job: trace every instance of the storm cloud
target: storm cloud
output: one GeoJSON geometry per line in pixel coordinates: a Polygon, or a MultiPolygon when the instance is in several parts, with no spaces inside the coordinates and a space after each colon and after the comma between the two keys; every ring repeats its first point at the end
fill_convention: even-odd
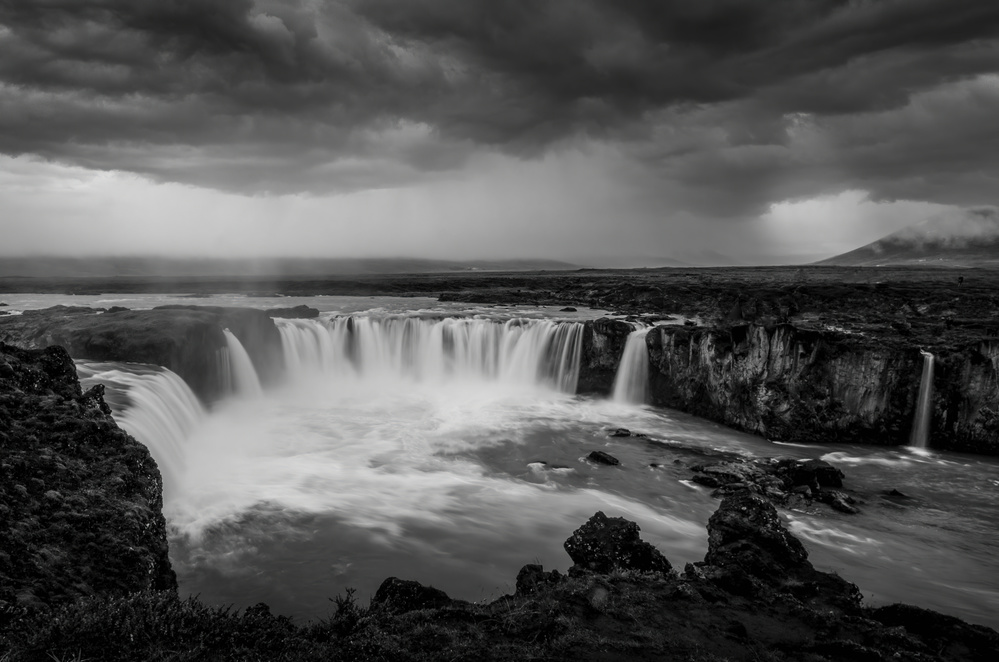
{"type": "Polygon", "coordinates": [[[717,218],[751,218],[776,202],[863,188],[876,200],[905,199],[963,205],[999,204],[999,3],[972,0],[887,0],[876,2],[833,0],[620,0],[330,0],[0,0],[0,151],[94,169],[133,172],[151,179],[252,194],[321,194],[407,186],[448,177],[485,152],[534,161],[554,152],[599,144],[622,157],[618,177],[651,207],[668,200],[671,212],[717,218]]]}

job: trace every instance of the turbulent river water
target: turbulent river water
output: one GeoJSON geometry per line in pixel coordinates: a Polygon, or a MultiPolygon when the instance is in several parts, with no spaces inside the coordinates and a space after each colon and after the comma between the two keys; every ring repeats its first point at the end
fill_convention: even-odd
{"type": "MultiPolygon", "coordinates": [[[[846,471],[846,487],[862,500],[860,515],[844,515],[822,506],[783,513],[792,531],[803,540],[815,565],[857,583],[870,603],[908,602],[995,627],[999,626],[999,461],[992,458],[905,448],[777,444],[673,411],[636,404],[634,388],[612,399],[575,395],[580,320],[600,314],[596,310],[570,314],[544,309],[444,306],[430,300],[327,297],[276,300],[217,297],[196,303],[266,307],[309,304],[324,311],[319,320],[278,320],[287,368],[283,384],[249,389],[235,368],[237,348],[230,357],[232,395],[204,407],[177,376],[155,366],[78,362],[81,379],[105,383],[118,422],[149,447],[163,472],[172,559],[184,594],[198,594],[205,602],[243,607],[266,601],[275,611],[305,619],[327,615],[332,597],[352,586],[364,601],[388,575],[419,580],[467,600],[488,600],[512,591],[517,569],[530,562],[564,570],[571,564],[560,544],[596,510],[638,521],[644,538],[659,547],[676,567],[703,558],[707,543],[705,524],[717,505],[709,490],[691,483],[689,466],[733,453],[748,457],[822,457],[846,471]],[[621,460],[620,466],[596,465],[584,459],[591,450],[604,450],[621,460]],[[648,436],[610,437],[619,426],[648,436]]],[[[76,305],[149,307],[177,299],[139,296],[111,299],[71,297],[76,305]]],[[[62,302],[39,296],[11,306],[38,307],[62,302]]]]}

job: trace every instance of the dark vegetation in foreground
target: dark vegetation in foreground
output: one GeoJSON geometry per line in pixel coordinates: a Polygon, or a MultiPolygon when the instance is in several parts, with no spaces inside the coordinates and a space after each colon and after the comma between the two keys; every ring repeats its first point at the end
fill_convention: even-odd
{"type": "Polygon", "coordinates": [[[678,571],[655,548],[641,540],[637,524],[597,512],[564,543],[574,564],[566,576],[529,564],[518,573],[516,593],[482,605],[453,600],[439,590],[395,578],[386,579],[367,608],[359,605],[351,592],[333,599],[329,618],[301,626],[261,605],[238,612],[178,598],[160,552],[165,549],[158,476],[143,448],[113,424],[99,389],[82,393],[69,356],[60,348],[31,351],[0,345],[0,466],[4,470],[3,520],[5,545],[0,562],[0,654],[2,662],[69,660],[659,660],[843,660],[993,660],[999,641],[996,631],[909,605],[864,608],[858,588],[835,575],[814,570],[801,543],[785,529],[770,499],[797,496],[796,483],[810,484],[808,494],[819,495],[842,480],[841,473],[825,464],[760,465],[724,463],[697,468],[701,482],[718,486],[723,499],[708,524],[709,542],[705,560],[678,571]],[[134,547],[146,539],[146,557],[134,547]],[[99,512],[87,512],[92,499],[99,512]]]}

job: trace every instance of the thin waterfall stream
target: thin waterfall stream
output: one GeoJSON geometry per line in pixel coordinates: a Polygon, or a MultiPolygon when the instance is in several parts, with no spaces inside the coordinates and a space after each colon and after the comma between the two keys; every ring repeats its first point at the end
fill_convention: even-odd
{"type": "Polygon", "coordinates": [[[649,359],[646,339],[651,328],[643,325],[629,333],[615,378],[612,395],[613,400],[624,403],[639,404],[645,404],[648,399],[649,359]]]}
{"type": "Polygon", "coordinates": [[[923,358],[923,364],[912,431],[910,437],[910,445],[919,449],[924,449],[928,448],[930,426],[931,426],[933,390],[934,366],[935,355],[925,351],[920,351],[923,358]]]}

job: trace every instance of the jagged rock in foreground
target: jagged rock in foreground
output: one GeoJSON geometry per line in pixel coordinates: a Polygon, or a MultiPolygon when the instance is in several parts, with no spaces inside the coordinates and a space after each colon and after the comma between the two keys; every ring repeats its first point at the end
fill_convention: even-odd
{"type": "Polygon", "coordinates": [[[609,518],[602,512],[598,511],[565,542],[564,547],[575,565],[573,569],[601,573],[607,573],[617,569],[634,570],[638,571],[668,573],[672,568],[668,560],[654,547],[640,538],[640,529],[637,524],[619,517],[609,518]]]}
{"type": "Polygon", "coordinates": [[[121,594],[148,589],[176,589],[176,579],[168,560],[160,474],[148,450],[116,425],[103,398],[102,385],[82,393],[72,361],[64,349],[24,350],[0,343],[0,541],[0,607],[54,605],[79,596],[121,594]]]}
{"type": "Polygon", "coordinates": [[[258,605],[239,614],[162,593],[143,593],[112,600],[89,598],[40,619],[24,618],[0,633],[0,648],[8,642],[12,661],[58,659],[136,660],[143,659],[420,661],[443,660],[681,660],[690,661],[925,662],[933,660],[992,662],[999,647],[999,632],[905,604],[865,609],[854,584],[813,568],[799,542],[785,530],[769,501],[747,491],[726,497],[709,523],[710,548],[705,562],[689,565],[681,576],[671,571],[645,572],[631,568],[631,548],[640,543],[635,522],[596,515],[567,541],[566,547],[599,548],[609,561],[600,573],[576,566],[568,577],[533,564],[525,567],[517,577],[517,592],[484,604],[452,600],[439,590],[395,578],[386,579],[368,609],[358,606],[350,596],[337,598],[330,618],[300,627],[258,605]],[[608,527],[630,532],[621,536],[603,536],[608,527]]]}

